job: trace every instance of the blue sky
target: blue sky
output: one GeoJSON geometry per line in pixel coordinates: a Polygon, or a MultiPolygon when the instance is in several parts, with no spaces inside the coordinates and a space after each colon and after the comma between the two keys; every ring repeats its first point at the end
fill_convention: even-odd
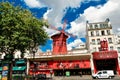
{"type": "MultiPolygon", "coordinates": [[[[19,5],[24,8],[30,10],[33,14],[35,16],[38,18],[42,18],[47,19],[49,23],[53,26],[54,26],[59,29],[63,26],[64,19],[65,20],[67,20],[67,23],[65,31],[70,33],[78,37],[76,38],[74,38],[70,36],[69,37],[67,41],[67,46],[68,50],[71,50],[73,48],[79,48],[80,43],[81,44],[84,44],[86,41],[85,36],[86,32],[85,30],[86,24],[85,24],[87,20],[90,22],[98,22],[105,21],[106,18],[110,18],[111,24],[112,22],[113,30],[114,32],[119,33],[120,30],[119,25],[120,25],[119,21],[120,15],[119,17],[120,12],[119,5],[120,5],[120,1],[118,0],[5,0],[3,1],[8,1],[12,3],[16,6],[19,5]]],[[[53,40],[49,39],[46,44],[45,46],[40,46],[40,49],[44,52],[47,50],[52,50],[52,41],[53,40]]],[[[50,29],[46,29],[46,31],[50,37],[54,32],[55,34],[57,31],[50,29]]],[[[4,0],[0,0],[2,1],[4,0]]]]}

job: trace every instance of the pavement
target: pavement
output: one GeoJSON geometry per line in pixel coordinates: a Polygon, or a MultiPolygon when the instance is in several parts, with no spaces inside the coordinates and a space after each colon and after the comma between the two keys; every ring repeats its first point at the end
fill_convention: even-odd
{"type": "MultiPolygon", "coordinates": [[[[85,75],[81,76],[68,76],[70,77],[63,76],[55,77],[51,80],[105,80],[103,79],[93,79],[91,75],[85,75]]],[[[120,75],[114,75],[116,76],[112,79],[104,79],[107,80],[120,80],[120,75]]]]}

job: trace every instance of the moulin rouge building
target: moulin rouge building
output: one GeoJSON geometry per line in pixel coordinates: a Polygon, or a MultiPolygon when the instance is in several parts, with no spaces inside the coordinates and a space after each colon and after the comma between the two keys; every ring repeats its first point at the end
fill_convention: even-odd
{"type": "Polygon", "coordinates": [[[107,20],[103,22],[92,23],[86,22],[86,45],[82,45],[85,46],[79,49],[76,49],[69,51],[67,49],[66,41],[69,35],[63,30],[65,29],[58,31],[60,32],[52,36],[51,37],[53,41],[53,50],[46,53],[37,53],[35,58],[33,58],[29,56],[27,57],[28,59],[28,64],[27,62],[28,69],[27,67],[27,72],[29,75],[33,75],[45,74],[46,76],[50,76],[51,74],[54,76],[65,76],[66,72],[69,72],[71,76],[76,76],[81,74],[84,75],[90,75],[93,73],[95,73],[100,70],[114,70],[114,73],[118,75],[120,75],[119,58],[119,48],[118,44],[117,46],[115,45],[116,41],[115,40],[115,36],[112,32],[112,27],[110,22],[109,19],[105,19],[107,20]]]}

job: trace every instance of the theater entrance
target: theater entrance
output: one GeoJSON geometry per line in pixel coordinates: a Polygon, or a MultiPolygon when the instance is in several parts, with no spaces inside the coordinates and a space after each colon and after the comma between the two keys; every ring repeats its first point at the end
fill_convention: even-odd
{"type": "Polygon", "coordinates": [[[103,70],[113,70],[116,75],[117,73],[117,69],[118,63],[117,59],[105,59],[101,60],[94,60],[94,65],[96,69],[96,71],[103,70]]]}
{"type": "Polygon", "coordinates": [[[91,75],[91,69],[89,68],[87,69],[67,69],[63,70],[65,69],[59,70],[54,70],[54,75],[57,76],[66,76],[66,74],[68,71],[70,76],[74,76],[87,75],[91,75]]]}

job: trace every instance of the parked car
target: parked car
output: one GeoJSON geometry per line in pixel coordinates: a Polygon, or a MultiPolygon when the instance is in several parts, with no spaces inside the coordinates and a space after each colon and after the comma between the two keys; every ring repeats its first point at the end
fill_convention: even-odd
{"type": "Polygon", "coordinates": [[[109,78],[110,79],[114,77],[115,75],[114,76],[114,71],[112,70],[100,70],[102,71],[98,71],[97,73],[92,75],[92,76],[94,79],[97,78],[109,78]]]}

